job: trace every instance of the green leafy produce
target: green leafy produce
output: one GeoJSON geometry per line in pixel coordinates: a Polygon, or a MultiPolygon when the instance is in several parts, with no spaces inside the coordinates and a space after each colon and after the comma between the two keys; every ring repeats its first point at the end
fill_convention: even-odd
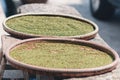
{"type": "Polygon", "coordinates": [[[61,68],[76,69],[91,68],[103,66],[109,64],[113,61],[113,58],[111,56],[104,52],[90,47],[85,46],[78,44],[74,44],[69,42],[67,43],[61,42],[45,41],[35,41],[31,42],[27,42],[16,47],[10,50],[10,56],[16,60],[21,62],[24,63],[36,66],[44,67],[55,68],[61,68]]]}
{"type": "Polygon", "coordinates": [[[9,19],[8,21],[7,19],[6,25],[10,28],[16,31],[25,33],[30,34],[38,35],[49,36],[70,36],[83,35],[91,32],[94,31],[93,25],[90,24],[86,22],[75,19],[62,17],[60,16],[37,16],[29,15],[27,16],[21,16],[9,19]]]}

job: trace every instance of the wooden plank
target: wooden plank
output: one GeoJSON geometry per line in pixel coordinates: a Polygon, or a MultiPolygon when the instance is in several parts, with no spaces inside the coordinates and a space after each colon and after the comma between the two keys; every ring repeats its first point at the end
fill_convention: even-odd
{"type": "Polygon", "coordinates": [[[24,80],[29,80],[30,75],[28,74],[30,73],[26,72],[23,71],[24,76],[24,80]]]}
{"type": "Polygon", "coordinates": [[[0,63],[1,65],[2,58],[3,56],[1,55],[3,55],[2,52],[1,47],[0,50],[0,63]]]}
{"type": "Polygon", "coordinates": [[[4,55],[8,47],[10,47],[10,45],[12,45],[14,43],[18,41],[20,41],[20,39],[15,39],[17,38],[12,37],[9,35],[3,35],[1,36],[2,46],[2,51],[4,55]]]}
{"type": "MultiPolygon", "coordinates": [[[[20,78],[18,77],[24,73],[21,73],[21,71],[17,70],[9,65],[9,63],[5,63],[8,61],[5,61],[5,57],[3,57],[8,47],[14,43],[21,40],[17,39],[14,39],[16,38],[9,36],[11,35],[3,35],[1,36],[2,48],[2,52],[1,50],[2,54],[1,52],[2,59],[1,66],[1,70],[0,71],[1,71],[0,75],[1,73],[1,78],[5,78],[7,79],[10,78],[8,79],[16,78],[20,78]],[[19,74],[17,77],[14,72],[16,72],[16,74],[19,74]],[[8,75],[13,75],[11,77],[8,75]],[[17,71],[15,71],[15,70],[16,70],[17,71]]],[[[22,79],[24,78],[22,77],[21,77],[22,79]]]]}
{"type": "Polygon", "coordinates": [[[4,73],[6,61],[4,57],[3,56],[0,66],[0,80],[1,80],[4,73]]]}
{"type": "Polygon", "coordinates": [[[95,38],[90,40],[91,42],[101,44],[99,45],[103,45],[111,48],[101,37],[98,33],[95,38]]]}
{"type": "Polygon", "coordinates": [[[54,80],[54,76],[42,76],[38,74],[36,74],[36,80],[54,80]]]}
{"type": "Polygon", "coordinates": [[[18,6],[17,12],[20,13],[30,13],[28,12],[37,13],[50,13],[53,14],[51,13],[58,14],[67,14],[77,16],[81,16],[79,12],[74,8],[70,6],[61,5],[57,5],[56,7],[56,5],[48,4],[25,4],[27,5],[23,5],[19,7],[18,6]]]}

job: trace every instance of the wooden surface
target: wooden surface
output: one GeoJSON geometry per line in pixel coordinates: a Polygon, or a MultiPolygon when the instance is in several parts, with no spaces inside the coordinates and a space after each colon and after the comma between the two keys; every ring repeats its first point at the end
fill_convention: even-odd
{"type": "Polygon", "coordinates": [[[56,5],[48,4],[39,4],[35,3],[37,4],[29,4],[23,5],[19,7],[18,6],[17,12],[20,13],[31,13],[29,12],[36,13],[48,13],[61,14],[67,14],[71,15],[80,16],[79,12],[77,11],[76,10],[76,9],[70,6],[61,5],[57,5],[56,7],[56,5]]]}
{"type": "MultiPolygon", "coordinates": [[[[96,80],[94,79],[99,80],[119,80],[120,78],[119,73],[120,75],[120,64],[119,64],[116,69],[111,72],[104,74],[94,76],[90,77],[86,77],[82,78],[84,77],[80,78],[71,78],[65,80],[96,80]]],[[[3,53],[5,54],[6,49],[11,45],[13,44],[11,43],[14,43],[20,40],[21,39],[17,39],[10,36],[5,35],[3,36],[2,37],[2,41],[3,45],[2,43],[3,47],[2,45],[3,49],[3,53]]],[[[108,46],[104,41],[98,34],[95,38],[95,39],[90,40],[97,43],[107,46],[108,46]]],[[[17,74],[22,75],[24,74],[20,71],[19,70],[17,74]]],[[[44,80],[43,78],[42,80],[44,80]]],[[[17,76],[16,77],[17,79],[17,76]]]]}
{"type": "MultiPolygon", "coordinates": [[[[41,4],[40,5],[36,4],[34,5],[38,5],[37,7],[32,5],[31,3],[31,5],[27,5],[27,8],[26,5],[18,8],[18,12],[20,13],[33,12],[45,12],[49,13],[47,12],[51,13],[56,12],[54,13],[69,14],[79,16],[81,16],[74,8],[70,7],[67,8],[63,6],[64,7],[58,6],[54,6],[54,4],[51,8],[51,5],[41,4]],[[32,7],[29,7],[30,6],[32,7]]],[[[120,73],[120,63],[119,63],[116,69],[111,72],[109,72],[104,74],[88,77],[84,77],[74,78],[70,78],[66,79],[58,77],[62,80],[120,80],[120,75],[119,77],[120,73]]],[[[7,35],[3,35],[2,38],[2,53],[5,54],[6,50],[11,44],[16,42],[20,40],[21,39],[17,39],[13,37],[7,35]]],[[[91,40],[90,41],[100,44],[107,46],[110,46],[108,45],[107,45],[103,39],[98,35],[93,39],[91,40]]],[[[17,73],[16,79],[18,75],[18,77],[25,77],[20,75],[23,75],[22,70],[19,74],[19,70],[18,72],[17,70],[18,74],[17,73]]],[[[50,80],[48,79],[42,78],[41,80],[50,80]]],[[[54,79],[57,80],[58,80],[58,78],[54,79]]],[[[38,74],[37,77],[39,78],[38,74]]],[[[53,80],[52,78],[51,80],[53,80]]]]}

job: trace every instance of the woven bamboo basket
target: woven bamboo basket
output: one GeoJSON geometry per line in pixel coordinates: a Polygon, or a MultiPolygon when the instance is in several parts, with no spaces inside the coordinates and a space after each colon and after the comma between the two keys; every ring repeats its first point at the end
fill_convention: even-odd
{"type": "Polygon", "coordinates": [[[43,13],[38,13],[40,14],[36,13],[37,14],[33,13],[23,13],[25,14],[20,14],[14,15],[5,19],[3,23],[3,26],[4,30],[10,34],[15,37],[24,39],[28,38],[43,37],[51,37],[58,38],[58,37],[62,38],[66,38],[79,39],[88,40],[94,38],[98,32],[99,29],[97,25],[93,22],[84,18],[77,16],[68,15],[64,14],[57,14],[43,13]],[[92,25],[92,26],[94,30],[88,33],[80,35],[68,36],[53,36],[55,35],[51,36],[48,35],[44,36],[46,35],[35,34],[37,35],[33,34],[30,34],[18,31],[14,30],[10,28],[8,28],[10,27],[6,25],[6,22],[11,19],[14,18],[16,18],[21,16],[25,16],[27,15],[31,16],[29,15],[40,16],[49,16],[47,17],[51,16],[55,16],[58,17],[56,16],[60,17],[69,18],[80,21],[84,22],[88,24],[92,25]]]}
{"type": "MultiPolygon", "coordinates": [[[[99,44],[86,41],[82,40],[65,39],[58,38],[35,38],[31,39],[28,39],[15,43],[8,48],[5,54],[6,58],[10,64],[12,64],[13,67],[23,70],[27,71],[31,73],[36,73],[42,75],[56,76],[71,77],[89,76],[105,73],[111,71],[116,68],[117,64],[118,64],[119,58],[118,54],[112,49],[106,46],[106,47],[99,44]],[[103,51],[107,54],[111,55],[113,59],[113,60],[110,64],[98,67],[78,69],[74,69],[72,68],[73,69],[63,68],[52,68],[40,66],[36,66],[29,64],[27,64],[23,62],[19,61],[15,59],[10,56],[10,52],[12,49],[17,47],[21,45],[22,44],[29,42],[34,42],[34,41],[38,42],[39,41],[52,41],[66,43],[78,44],[91,47],[95,49],[103,51]]],[[[71,64],[72,66],[72,63],[71,64]]]]}

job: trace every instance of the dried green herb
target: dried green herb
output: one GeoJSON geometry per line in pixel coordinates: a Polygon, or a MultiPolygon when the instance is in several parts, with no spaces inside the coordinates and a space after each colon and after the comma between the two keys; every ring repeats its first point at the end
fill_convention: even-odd
{"type": "Polygon", "coordinates": [[[86,34],[91,32],[94,31],[93,25],[90,24],[86,22],[75,19],[62,17],[58,16],[34,16],[30,15],[32,16],[28,15],[30,16],[24,16],[12,18],[10,19],[6,22],[7,26],[16,31],[25,33],[30,34],[38,35],[51,36],[73,36],[86,34]]]}
{"type": "Polygon", "coordinates": [[[78,69],[87,68],[91,68],[103,66],[109,64],[113,61],[113,58],[111,56],[104,52],[93,48],[77,44],[70,43],[54,42],[49,42],[43,41],[39,42],[40,41],[36,42],[28,42],[20,45],[15,48],[13,48],[10,52],[10,56],[16,60],[17,60],[24,63],[32,65],[45,67],[54,68],[66,68],[70,69],[73,68],[78,69]]]}

